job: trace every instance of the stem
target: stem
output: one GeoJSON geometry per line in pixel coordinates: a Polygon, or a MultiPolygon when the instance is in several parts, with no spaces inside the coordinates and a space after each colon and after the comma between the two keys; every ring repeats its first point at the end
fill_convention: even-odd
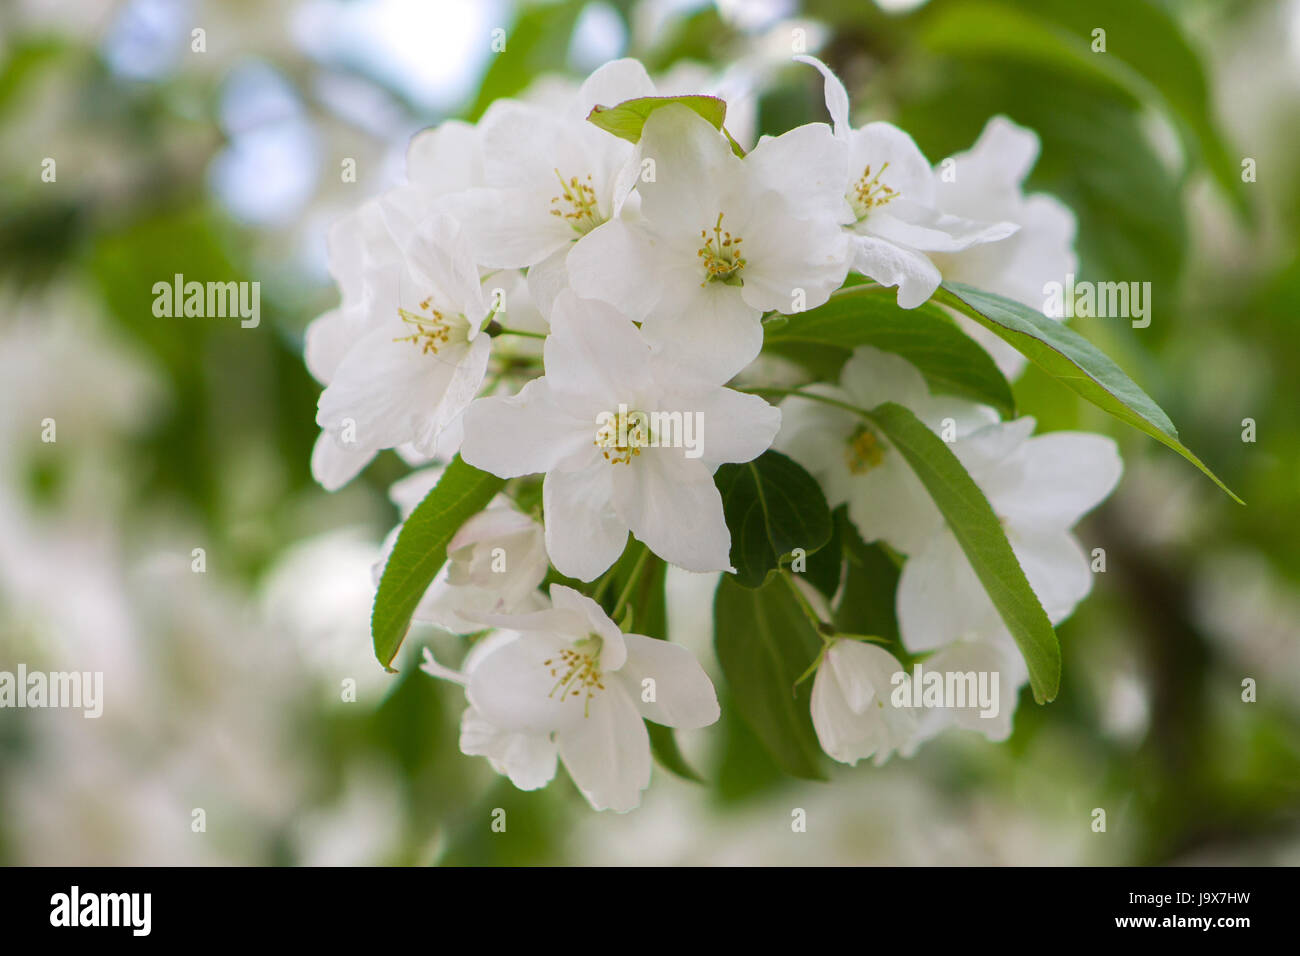
{"type": "Polygon", "coordinates": [[[537,339],[544,339],[548,336],[544,333],[513,329],[502,326],[494,319],[488,323],[485,329],[486,333],[492,337],[507,335],[537,339]]]}
{"type": "Polygon", "coordinates": [[[745,390],[756,395],[761,393],[799,397],[836,407],[852,412],[866,418],[870,418],[871,414],[868,410],[830,397],[802,391],[803,390],[772,387],[756,387],[745,390]]]}
{"type": "Polygon", "coordinates": [[[591,593],[591,598],[599,604],[604,593],[613,579],[615,566],[611,566],[603,576],[598,580],[595,590],[591,593]]]}
{"type": "Polygon", "coordinates": [[[819,617],[809,601],[799,588],[793,577],[789,571],[782,571],[781,576],[786,582],[795,597],[796,601],[823,643],[829,643],[834,630],[830,624],[819,617]]]}
{"type": "Polygon", "coordinates": [[[616,621],[630,598],[632,592],[640,577],[650,553],[649,548],[642,545],[642,549],[622,590],[610,615],[611,619],[616,621]]]}

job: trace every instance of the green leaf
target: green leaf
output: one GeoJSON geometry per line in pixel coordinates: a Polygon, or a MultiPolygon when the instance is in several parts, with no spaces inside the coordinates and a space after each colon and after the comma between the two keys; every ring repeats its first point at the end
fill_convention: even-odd
{"type": "Polygon", "coordinates": [[[588,121],[614,135],[634,143],[639,142],[645,122],[654,111],[669,105],[679,104],[687,107],[705,119],[717,129],[721,130],[726,114],[726,102],[720,98],[706,95],[683,95],[679,96],[655,96],[630,99],[611,107],[599,105],[594,106],[587,117],[588,121]]]}
{"type": "Polygon", "coordinates": [[[723,126],[727,109],[725,101],[717,97],[700,94],[675,96],[654,96],[631,99],[610,107],[599,105],[594,106],[587,117],[588,121],[614,135],[634,143],[640,142],[645,122],[653,112],[663,107],[676,104],[685,106],[699,115],[724,134],[736,155],[743,156],[744,152],[723,126]]]}
{"type": "Polygon", "coordinates": [[[824,779],[820,749],[810,717],[811,681],[795,687],[795,683],[820,652],[820,640],[791,593],[787,582],[776,572],[759,589],[746,588],[724,576],[714,599],[715,649],[737,710],[785,774],[810,779],[824,779]]]}
{"type": "Polygon", "coordinates": [[[448,543],[465,521],[484,508],[504,485],[504,480],[470,466],[457,455],[434,487],[404,523],[383,571],[372,610],[371,627],[375,654],[381,664],[389,670],[409,628],[411,618],[421,598],[446,560],[448,543]]]}
{"type": "Polygon", "coordinates": [[[879,428],[910,465],[935,502],[1025,658],[1035,699],[1040,703],[1055,699],[1059,684],[1061,662],[1059,644],[1048,617],[1029,584],[992,507],[950,448],[908,409],[895,403],[884,403],[866,414],[869,420],[879,428]]]}
{"type": "MultiPolygon", "coordinates": [[[[790,345],[821,344],[849,350],[864,344],[902,356],[918,368],[933,391],[959,396],[994,407],[1005,418],[1015,417],[1015,407],[1011,389],[991,357],[939,308],[929,304],[907,311],[898,306],[892,289],[874,285],[849,288],[835,292],[826,304],[807,312],[789,316],[789,321],[766,335],[764,349],[780,353],[790,345]]],[[[790,355],[798,361],[797,350],[790,355]]]]}
{"type": "Polygon", "coordinates": [[[831,515],[824,496],[815,479],[799,465],[785,455],[769,450],[753,461],[741,464],[725,464],[715,473],[715,481],[722,497],[726,522],[732,537],[730,559],[736,570],[734,578],[747,588],[760,588],[769,571],[778,567],[781,558],[797,547],[811,554],[827,544],[832,532],[831,515]]]}
{"type": "Polygon", "coordinates": [[[1139,100],[1166,108],[1190,155],[1200,155],[1227,194],[1244,210],[1244,199],[1237,168],[1211,114],[1209,89],[1200,60],[1171,14],[1147,0],[1091,0],[1086,5],[1073,0],[972,0],[935,9],[922,34],[922,44],[933,50],[960,57],[995,57],[1003,63],[1018,60],[1111,86],[1139,100]],[[1105,28],[1106,52],[1094,52],[1094,28],[1105,28]]]}
{"type": "Polygon", "coordinates": [[[936,300],[958,309],[998,335],[1062,383],[1095,405],[1173,449],[1193,464],[1239,504],[1245,503],[1180,442],[1176,429],[1161,408],[1110,359],[1088,341],[1064,325],[1018,302],[957,283],[947,282],[936,293],[936,300]]]}

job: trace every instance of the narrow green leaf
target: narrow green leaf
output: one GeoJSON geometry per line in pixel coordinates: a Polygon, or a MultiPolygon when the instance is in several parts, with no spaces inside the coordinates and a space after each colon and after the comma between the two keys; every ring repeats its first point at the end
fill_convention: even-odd
{"type": "Polygon", "coordinates": [[[761,587],[769,571],[777,567],[782,556],[799,547],[809,555],[826,545],[832,534],[831,515],[824,496],[815,479],[799,465],[785,455],[770,450],[749,463],[722,465],[715,474],[715,481],[722,497],[726,522],[732,537],[730,557],[740,584],[750,588],[761,587]]]}
{"type": "MultiPolygon", "coordinates": [[[[816,344],[850,350],[863,344],[902,356],[918,368],[933,391],[962,397],[994,407],[1006,419],[1016,416],[1012,390],[988,353],[966,334],[941,309],[929,304],[908,311],[899,307],[892,290],[877,286],[859,286],[836,291],[823,306],[789,317],[789,321],[765,335],[764,349],[799,360],[801,347],[816,344]]],[[[813,353],[812,360],[824,362],[824,357],[813,353]]]]}
{"type": "Polygon", "coordinates": [[[1087,400],[1171,448],[1193,464],[1239,504],[1245,504],[1202,461],[1181,443],[1176,429],[1162,409],[1109,358],[1084,338],[1067,327],[1020,303],[955,282],[947,282],[936,292],[935,300],[951,306],[988,328],[1054,377],[1087,400]]]}
{"type": "Polygon", "coordinates": [[[934,500],[1026,660],[1035,699],[1040,703],[1054,699],[1058,690],[1061,664],[1059,645],[1048,616],[1032,590],[996,516],[986,498],[949,447],[909,410],[895,403],[884,403],[866,414],[869,419],[901,453],[934,500]]]}
{"type": "Polygon", "coordinates": [[[588,121],[614,135],[634,143],[639,143],[645,122],[654,111],[669,105],[678,104],[688,107],[721,131],[726,113],[726,102],[720,98],[706,95],[684,95],[680,96],[656,96],[631,99],[610,107],[595,105],[587,116],[588,121]]]}
{"type": "Polygon", "coordinates": [[[389,670],[409,628],[411,618],[421,598],[446,560],[448,543],[465,521],[484,508],[504,485],[504,480],[470,466],[457,456],[444,472],[437,484],[406,520],[385,566],[376,595],[371,618],[372,639],[377,660],[389,670]]]}
{"type": "Polygon", "coordinates": [[[749,589],[724,576],[716,593],[714,609],[715,649],[737,710],[785,774],[809,779],[824,779],[820,749],[810,717],[811,681],[796,688],[795,683],[820,651],[820,640],[777,571],[761,588],[749,589]]]}

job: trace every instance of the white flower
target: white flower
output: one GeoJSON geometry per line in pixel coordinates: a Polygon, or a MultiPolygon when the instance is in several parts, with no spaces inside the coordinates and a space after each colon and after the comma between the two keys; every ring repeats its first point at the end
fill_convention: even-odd
{"type": "Polygon", "coordinates": [[[586,117],[594,105],[612,106],[625,100],[654,94],[654,85],[639,62],[625,58],[606,64],[588,78],[564,110],[511,100],[497,101],[478,124],[484,158],[483,186],[467,190],[451,200],[449,206],[463,224],[479,264],[489,268],[529,268],[529,287],[544,313],[549,311],[556,295],[568,285],[564,262],[572,247],[588,237],[595,246],[605,242],[606,224],[619,215],[637,170],[628,166],[635,150],[632,144],[588,122],[586,117]]]}
{"type": "Polygon", "coordinates": [[[712,474],[721,463],[749,461],[768,448],[779,427],[780,413],[761,399],[730,390],[651,350],[633,323],[602,303],[579,299],[567,291],[557,300],[544,356],[546,375],[527,384],[516,396],[480,398],[465,411],[462,456],[470,464],[505,478],[544,471],[543,501],[547,552],[558,572],[590,581],[609,567],[623,551],[629,530],[657,555],[691,571],[729,570],[730,537],[712,474]]]}
{"type": "Polygon", "coordinates": [[[527,614],[495,617],[491,623],[520,631],[520,637],[487,654],[468,672],[467,696],[475,713],[498,733],[516,734],[535,739],[553,734],[559,754],[575,783],[595,809],[631,810],[640,803],[640,792],[649,784],[651,755],[643,718],[671,727],[694,729],[715,723],[720,713],[714,688],[694,657],[681,646],[637,634],[623,634],[594,601],[558,583],[551,588],[552,608],[527,614]]]}
{"type": "Polygon", "coordinates": [[[325,433],[313,453],[313,474],[331,491],[352,478],[379,450],[409,444],[420,454],[433,455],[441,432],[460,415],[482,385],[490,348],[489,338],[478,334],[488,312],[476,268],[454,220],[441,213],[422,225],[399,262],[382,264],[368,281],[375,293],[366,325],[345,330],[356,334],[332,368],[329,384],[320,397],[317,420],[325,433]]]}
{"type": "Polygon", "coordinates": [[[824,63],[811,56],[795,56],[796,60],[815,66],[825,77],[825,100],[834,124],[835,136],[849,147],[848,174],[842,186],[851,211],[846,221],[853,236],[853,269],[887,286],[898,286],[898,303],[905,308],[917,307],[931,296],[943,278],[929,254],[956,253],[980,244],[1001,240],[1017,231],[1016,223],[980,221],[953,215],[939,208],[935,180],[929,163],[910,136],[890,123],[874,122],[855,130],[850,127],[848,95],[842,83],[824,63]]]}
{"type": "Polygon", "coordinates": [[[549,567],[542,525],[510,506],[489,507],[467,520],[447,545],[447,561],[413,613],[413,620],[434,625],[454,633],[467,634],[484,629],[483,621],[489,615],[539,609],[544,600],[538,589],[549,567]]]}
{"type": "Polygon", "coordinates": [[[903,674],[901,679],[910,694],[910,678],[895,657],[878,646],[848,638],[835,639],[826,651],[815,676],[811,699],[812,720],[822,749],[835,760],[852,765],[861,759],[874,756],[875,765],[883,764],[893,751],[907,745],[916,731],[916,716],[910,709],[894,706],[895,675],[903,674]]]}
{"type": "MultiPolygon", "coordinates": [[[[559,747],[550,733],[530,733],[504,730],[486,720],[471,705],[462,713],[459,747],[465,755],[486,757],[495,771],[508,777],[515,786],[522,790],[534,790],[543,787],[554,778],[559,747]]],[[[480,640],[465,658],[462,671],[456,671],[439,664],[428,647],[423,650],[424,661],[420,669],[432,676],[459,684],[466,687],[475,668],[488,655],[520,638],[518,632],[498,631],[480,640]]]]}
{"type": "MultiPolygon", "coordinates": [[[[952,449],[989,501],[1030,584],[1054,625],[1067,618],[1092,587],[1089,559],[1070,530],[1078,520],[1111,493],[1123,469],[1114,441],[1104,436],[1060,431],[1030,438],[1035,420],[1027,417],[1003,424],[989,426],[955,442],[952,449]]],[[[904,564],[895,601],[903,644],[914,653],[936,649],[959,639],[1010,639],[997,612],[952,532],[944,525],[904,564]]]]}
{"type": "MultiPolygon", "coordinates": [[[[1000,115],[989,120],[974,146],[935,167],[937,203],[944,212],[973,219],[1010,221],[1021,227],[1014,235],[993,243],[974,246],[960,252],[930,256],[944,277],[1000,294],[1042,311],[1046,284],[1077,272],[1078,260],[1073,248],[1077,222],[1071,210],[1054,197],[1039,193],[1024,195],[1023,184],[1039,155],[1038,135],[1000,115]]],[[[985,347],[1006,376],[1017,376],[1026,363],[1025,357],[1001,339],[964,316],[957,317],[965,330],[985,347]]]]}
{"type": "Polygon", "coordinates": [[[369,281],[392,273],[384,268],[400,265],[405,247],[415,238],[418,226],[432,216],[446,196],[482,182],[482,157],[475,128],[459,121],[449,121],[413,136],[407,152],[407,183],[363,203],[361,207],[334,223],[328,235],[329,270],[341,290],[341,305],[321,315],[309,325],[305,338],[305,361],[314,377],[327,386],[350,346],[371,327],[377,315],[389,315],[396,304],[396,288],[390,283],[369,281]]]}
{"type": "MultiPolygon", "coordinates": [[[[847,502],[849,517],[866,543],[882,540],[906,555],[922,547],[943,522],[930,496],[907,462],[888,440],[857,413],[805,398],[791,397],[781,402],[782,428],[774,446],[800,463],[818,480],[832,509],[847,502]]],[[[869,410],[884,402],[894,402],[909,408],[932,429],[941,435],[948,423],[955,437],[996,421],[992,409],[949,396],[932,397],[920,372],[902,357],[865,346],[857,348],[842,370],[839,386],[813,385],[802,390],[869,410]]]]}
{"type": "Polygon", "coordinates": [[[655,110],[645,124],[637,154],[646,165],[637,184],[641,219],[612,221],[600,243],[581,243],[568,257],[569,280],[578,295],[603,299],[640,322],[653,345],[726,380],[754,360],[762,345],[761,314],[770,310],[788,313],[821,305],[842,282],[847,270],[848,244],[838,224],[844,206],[840,186],[845,174],[845,153],[824,124],[811,124],[763,141],[743,160],[734,155],[724,136],[702,117],[681,104],[655,110]]]}

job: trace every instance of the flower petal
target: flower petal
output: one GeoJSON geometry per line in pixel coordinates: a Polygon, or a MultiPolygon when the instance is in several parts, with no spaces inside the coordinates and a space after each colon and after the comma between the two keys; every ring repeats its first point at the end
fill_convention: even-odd
{"type": "Polygon", "coordinates": [[[915,308],[928,300],[942,281],[940,272],[924,254],[884,240],[862,235],[851,236],[852,253],[852,269],[884,285],[898,287],[898,304],[904,308],[915,308]]]}
{"type": "Polygon", "coordinates": [[[635,536],[666,561],[688,570],[699,572],[732,570],[729,559],[730,535],[724,519],[722,501],[709,469],[700,461],[685,458],[682,449],[647,448],[628,465],[610,465],[614,470],[614,501],[616,510],[635,536]]]}
{"type": "Polygon", "coordinates": [[[578,788],[596,810],[612,809],[620,813],[639,806],[642,791],[650,784],[651,761],[648,734],[639,713],[619,683],[608,683],[605,691],[592,698],[588,717],[574,723],[557,734],[560,756],[578,788]]]}
{"type": "Polygon", "coordinates": [[[1018,464],[1013,480],[1002,485],[997,496],[999,514],[1021,524],[1044,529],[1068,529],[1109,495],[1117,485],[1123,469],[1117,446],[1113,439],[1102,435],[1073,432],[1053,432],[1028,439],[1018,450],[1018,464]]]}
{"type": "Polygon", "coordinates": [[[516,787],[526,791],[535,790],[545,786],[554,778],[557,764],[558,744],[548,735],[504,731],[484,719],[474,708],[470,707],[462,714],[459,744],[462,753],[487,757],[490,763],[497,772],[507,776],[516,787]]]}
{"type": "Polygon", "coordinates": [[[556,405],[547,379],[530,380],[516,396],[482,398],[473,402],[464,412],[465,435],[460,452],[464,460],[478,468],[505,478],[548,471],[566,458],[585,450],[593,439],[594,427],[589,423],[571,416],[556,405]]]}
{"type": "Polygon", "coordinates": [[[710,283],[703,287],[692,283],[667,302],[662,300],[654,315],[647,317],[641,333],[660,355],[691,368],[706,379],[720,383],[725,382],[750,364],[761,351],[763,339],[760,310],[747,304],[736,287],[710,283]]]}
{"type": "Polygon", "coordinates": [[[848,153],[842,141],[836,140],[829,127],[819,122],[798,127],[776,137],[766,137],[745,157],[744,164],[756,189],[771,189],[781,195],[793,215],[801,219],[823,218],[835,222],[851,222],[853,217],[845,196],[845,185],[849,178],[848,153]]]}
{"type": "Polygon", "coordinates": [[[617,673],[643,717],[666,726],[687,729],[701,728],[715,723],[721,714],[713,685],[692,653],[682,646],[636,634],[624,635],[627,651],[627,661],[617,673]]]}
{"type": "MultiPolygon", "coordinates": [[[[781,426],[781,411],[758,396],[710,384],[691,384],[676,384],[670,400],[676,407],[665,411],[682,413],[684,423],[690,415],[699,424],[693,437],[696,449],[684,448],[689,455],[697,455],[712,470],[722,463],[752,461],[771,446],[781,426]]],[[[666,361],[662,356],[656,356],[652,365],[666,361]]],[[[660,380],[673,381],[666,372],[660,380]]]]}
{"type": "Polygon", "coordinates": [[[896,609],[903,644],[912,654],[932,650],[960,639],[991,634],[1001,625],[997,613],[951,531],[945,527],[932,536],[928,543],[908,558],[903,567],[896,596],[896,609]]]}
{"type": "Polygon", "coordinates": [[[849,118],[849,100],[847,92],[842,82],[826,64],[817,58],[809,55],[796,55],[792,59],[813,66],[822,74],[824,79],[824,92],[825,102],[837,137],[846,137],[850,131],[849,118]]]}
{"type": "Polygon", "coordinates": [[[314,479],[327,491],[335,491],[347,484],[373,459],[375,451],[359,444],[345,445],[340,443],[327,431],[322,431],[314,445],[311,458],[311,471],[314,479]]]}
{"type": "Polygon", "coordinates": [[[594,580],[616,561],[626,545],[628,525],[611,502],[614,494],[611,470],[616,467],[594,457],[592,467],[573,471],[549,471],[543,485],[546,545],[551,562],[559,573],[585,581],[594,580]]]}

